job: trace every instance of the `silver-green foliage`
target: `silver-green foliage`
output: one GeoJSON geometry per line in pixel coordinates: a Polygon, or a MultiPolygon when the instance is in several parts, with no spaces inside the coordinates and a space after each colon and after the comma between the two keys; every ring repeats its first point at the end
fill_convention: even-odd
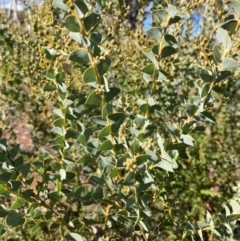
{"type": "Polygon", "coordinates": [[[205,128],[216,124],[218,116],[212,107],[228,86],[228,79],[236,78],[239,66],[235,53],[238,49],[237,34],[239,17],[240,1],[230,1],[221,8],[233,7],[236,19],[214,25],[208,34],[210,39],[198,38],[196,43],[187,36],[192,30],[184,20],[190,10],[204,6],[203,0],[193,4],[158,4],[153,10],[154,26],[147,30],[145,37],[132,33],[131,49],[127,49],[126,33],[128,28],[118,4],[109,4],[103,8],[84,1],[65,2],[54,0],[52,5],[65,13],[64,21],[54,19],[53,25],[43,26],[38,22],[40,34],[43,40],[37,43],[43,58],[39,64],[42,70],[37,70],[42,81],[46,100],[49,96],[54,107],[51,131],[54,135],[54,145],[50,151],[39,151],[38,158],[30,161],[19,154],[19,144],[9,149],[5,139],[1,139],[1,154],[0,195],[5,198],[12,194],[14,200],[9,207],[4,202],[0,207],[0,214],[3,221],[0,231],[3,236],[6,230],[15,227],[27,228],[32,238],[40,228],[50,237],[58,237],[67,240],[98,240],[105,235],[106,240],[197,240],[222,240],[233,235],[232,227],[240,217],[240,205],[235,199],[230,201],[231,210],[224,204],[225,211],[219,210],[212,216],[207,210],[204,221],[199,221],[196,216],[202,217],[197,205],[209,205],[205,197],[225,199],[220,193],[208,190],[217,183],[209,181],[212,175],[205,158],[201,156],[201,137],[206,145],[204,137],[205,128]],[[108,29],[104,24],[107,19],[115,23],[108,29]],[[40,177],[38,183],[33,185],[34,173],[40,177]],[[195,217],[188,209],[198,212],[195,217]],[[118,18],[117,22],[114,13],[118,18]]]}

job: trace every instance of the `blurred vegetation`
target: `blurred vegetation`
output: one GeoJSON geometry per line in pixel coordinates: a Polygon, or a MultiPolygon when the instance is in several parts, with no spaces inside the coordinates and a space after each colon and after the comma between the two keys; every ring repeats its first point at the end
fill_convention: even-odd
{"type": "Polygon", "coordinates": [[[144,29],[145,8],[150,1],[140,1],[135,28],[130,21],[131,7],[126,6],[124,1],[55,1],[46,1],[40,6],[31,6],[26,14],[21,13],[20,24],[8,18],[3,10],[0,16],[0,76],[1,96],[0,125],[2,132],[0,162],[0,220],[1,240],[207,240],[239,240],[238,223],[240,212],[238,200],[240,142],[239,127],[240,122],[239,35],[240,1],[230,1],[226,4],[211,0],[166,2],[155,0],[152,8],[153,26],[148,30],[144,29]],[[198,14],[202,20],[197,24],[193,18],[198,14]],[[200,27],[200,33],[196,33],[196,27],[200,27]]]}

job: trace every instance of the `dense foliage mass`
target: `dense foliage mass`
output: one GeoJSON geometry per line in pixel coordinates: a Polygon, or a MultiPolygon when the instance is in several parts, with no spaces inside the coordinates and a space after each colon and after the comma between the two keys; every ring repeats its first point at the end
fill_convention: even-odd
{"type": "Polygon", "coordinates": [[[7,18],[5,12],[1,12],[0,39],[1,122],[0,159],[0,230],[1,240],[146,240],[238,240],[240,235],[237,229],[240,216],[239,195],[239,160],[240,154],[239,119],[240,113],[239,94],[239,55],[240,1],[236,0],[225,2],[207,0],[189,1],[154,1],[151,11],[153,22],[149,30],[144,23],[148,1],[123,1],[53,0],[53,2],[46,1],[40,6],[31,6],[21,15],[20,24],[7,18]]]}

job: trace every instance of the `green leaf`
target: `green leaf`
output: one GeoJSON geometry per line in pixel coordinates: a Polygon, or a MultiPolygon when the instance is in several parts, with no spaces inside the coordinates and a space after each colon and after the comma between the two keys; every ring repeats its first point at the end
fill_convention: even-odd
{"type": "Polygon", "coordinates": [[[145,154],[141,155],[140,155],[136,157],[136,161],[139,165],[146,162],[150,159],[150,156],[145,154]]]}
{"type": "Polygon", "coordinates": [[[11,208],[11,210],[15,210],[18,209],[24,205],[26,201],[25,200],[18,197],[12,205],[11,208]]]}
{"type": "Polygon", "coordinates": [[[99,185],[95,190],[93,194],[93,199],[98,200],[102,200],[103,198],[103,190],[99,185]]]}
{"type": "Polygon", "coordinates": [[[17,145],[16,145],[9,151],[10,157],[12,160],[15,158],[19,150],[20,146],[18,143],[17,145]]]}
{"type": "Polygon", "coordinates": [[[63,147],[65,139],[64,136],[59,136],[54,139],[56,143],[63,147]]]}
{"type": "Polygon", "coordinates": [[[33,199],[31,198],[33,194],[33,189],[28,189],[24,191],[23,190],[22,195],[23,197],[28,200],[32,200],[30,201],[33,202],[33,199]]]}
{"type": "Polygon", "coordinates": [[[59,89],[63,95],[61,96],[64,96],[65,99],[65,94],[67,91],[67,85],[66,87],[65,83],[60,83],[62,84],[59,83],[58,85],[59,89]]]}
{"type": "Polygon", "coordinates": [[[68,30],[72,32],[78,32],[80,31],[80,27],[78,22],[76,18],[72,15],[68,15],[65,19],[65,24],[68,30]]]}
{"type": "Polygon", "coordinates": [[[168,12],[166,10],[162,9],[155,9],[157,10],[153,10],[153,14],[158,17],[161,22],[165,22],[167,20],[168,16],[168,12]]]}
{"type": "Polygon", "coordinates": [[[209,224],[201,221],[197,221],[197,224],[200,229],[205,229],[203,228],[209,227],[209,224]]]}
{"type": "Polygon", "coordinates": [[[173,18],[174,18],[178,12],[176,8],[177,7],[172,6],[174,5],[168,4],[168,11],[172,19],[173,18]]]}
{"type": "Polygon", "coordinates": [[[94,185],[100,185],[101,186],[105,184],[105,182],[102,176],[103,175],[97,174],[94,175],[89,178],[89,182],[94,185]]]}
{"type": "Polygon", "coordinates": [[[105,126],[107,125],[107,122],[101,117],[103,116],[92,116],[90,119],[90,121],[94,122],[100,125],[105,126]]]}
{"type": "Polygon", "coordinates": [[[92,155],[88,153],[89,154],[86,154],[77,161],[79,163],[88,163],[88,164],[93,162],[93,160],[92,155]]]}
{"type": "Polygon", "coordinates": [[[132,172],[128,172],[124,179],[120,181],[120,183],[128,186],[132,186],[134,183],[134,174],[132,172]]]}
{"type": "Polygon", "coordinates": [[[155,40],[159,42],[161,41],[162,36],[162,32],[160,28],[156,27],[153,27],[147,30],[147,34],[155,40]]]}
{"type": "Polygon", "coordinates": [[[136,155],[139,149],[139,142],[135,137],[132,143],[131,142],[130,148],[132,155],[136,155]]]}
{"type": "Polygon", "coordinates": [[[107,73],[109,69],[111,64],[111,60],[109,59],[103,59],[105,60],[100,60],[99,64],[98,65],[98,72],[100,76],[102,76],[106,73],[107,73]]]}
{"type": "Polygon", "coordinates": [[[57,192],[52,192],[48,194],[48,196],[50,200],[52,206],[57,202],[59,201],[59,192],[55,191],[57,192]]]}
{"type": "Polygon", "coordinates": [[[149,64],[145,66],[141,71],[144,73],[148,74],[149,75],[153,75],[154,74],[155,66],[154,64],[149,64]]]}
{"type": "MultiPolygon", "coordinates": [[[[148,59],[152,61],[153,64],[157,67],[158,66],[158,62],[157,59],[156,59],[154,54],[152,53],[154,52],[148,52],[144,53],[144,54],[148,59]]],[[[142,72],[144,72],[143,70],[142,72]]]]}
{"type": "Polygon", "coordinates": [[[28,176],[30,169],[31,166],[30,163],[27,163],[23,165],[21,171],[23,177],[26,178],[28,176]]]}
{"type": "Polygon", "coordinates": [[[58,83],[63,83],[65,78],[65,72],[60,72],[56,74],[56,79],[58,83]]]}
{"type": "Polygon", "coordinates": [[[108,115],[108,119],[113,121],[116,122],[122,119],[123,118],[127,117],[126,116],[124,112],[118,112],[108,115]]]}
{"type": "Polygon", "coordinates": [[[55,127],[51,129],[51,133],[52,132],[60,136],[64,136],[66,134],[65,130],[61,127],[55,127]]]}
{"type": "Polygon", "coordinates": [[[11,210],[8,214],[6,218],[6,221],[7,225],[13,226],[22,225],[24,224],[25,220],[26,219],[22,218],[20,214],[13,210],[11,210]]]}
{"type": "Polygon", "coordinates": [[[7,146],[6,141],[6,139],[1,139],[0,142],[0,150],[4,151],[5,153],[7,151],[6,144],[7,146]]]}
{"type": "Polygon", "coordinates": [[[3,183],[7,183],[10,179],[12,174],[9,172],[2,172],[4,173],[0,174],[0,182],[3,183]]]}
{"type": "Polygon", "coordinates": [[[64,118],[64,116],[61,109],[54,109],[53,112],[58,116],[62,118],[64,118]]]}
{"type": "Polygon", "coordinates": [[[0,195],[7,196],[11,193],[11,192],[6,189],[4,185],[0,183],[0,195]]]}
{"type": "Polygon", "coordinates": [[[228,222],[227,221],[225,217],[220,213],[216,213],[216,216],[218,220],[220,223],[221,224],[228,222]]]}
{"type": "MultiPolygon", "coordinates": [[[[50,227],[50,230],[53,230],[59,228],[60,224],[56,223],[52,223],[50,227]]],[[[67,235],[66,238],[68,238],[68,237],[67,235]]],[[[70,239],[66,239],[68,240],[70,239]]],[[[71,238],[70,240],[72,240],[71,238]]]]}
{"type": "Polygon", "coordinates": [[[200,112],[196,115],[194,117],[196,120],[201,121],[205,123],[211,124],[215,124],[216,123],[216,119],[212,116],[212,114],[206,111],[202,112],[200,112]]]}
{"type": "Polygon", "coordinates": [[[23,184],[19,181],[12,181],[14,180],[8,182],[8,187],[12,189],[14,192],[15,190],[15,192],[19,190],[19,189],[22,185],[23,184]]]}
{"type": "Polygon", "coordinates": [[[90,105],[101,105],[102,103],[102,99],[100,95],[96,93],[95,89],[94,91],[91,92],[86,101],[85,104],[90,105]]]}
{"type": "Polygon", "coordinates": [[[45,91],[49,91],[49,92],[57,90],[57,89],[55,85],[47,84],[46,84],[43,89],[45,91]]]}
{"type": "Polygon", "coordinates": [[[81,45],[85,45],[83,43],[83,37],[80,33],[76,32],[70,32],[69,35],[72,39],[81,45]]]}
{"type": "Polygon", "coordinates": [[[191,232],[193,235],[195,232],[195,228],[193,224],[189,221],[187,223],[187,231],[191,232]]]}
{"type": "Polygon", "coordinates": [[[111,141],[109,140],[107,140],[103,142],[99,148],[99,151],[103,151],[112,150],[112,148],[113,146],[111,141]]]}
{"type": "Polygon", "coordinates": [[[227,205],[224,204],[223,206],[225,210],[226,214],[226,216],[230,215],[230,211],[227,205]]]}
{"type": "Polygon", "coordinates": [[[70,129],[68,129],[66,135],[65,134],[65,139],[69,139],[70,138],[74,139],[78,139],[78,138],[80,134],[78,130],[70,129]]]}
{"type": "Polygon", "coordinates": [[[210,226],[214,225],[214,224],[211,214],[207,211],[206,217],[206,221],[210,226]]]}
{"type": "Polygon", "coordinates": [[[87,6],[84,1],[80,0],[75,0],[74,3],[75,7],[79,17],[82,18],[84,17],[89,10],[87,6]]]}
{"type": "Polygon", "coordinates": [[[83,81],[86,83],[95,82],[97,81],[94,69],[95,68],[91,67],[87,69],[84,71],[83,77],[83,81]]]}
{"type": "Polygon", "coordinates": [[[239,220],[240,218],[240,214],[232,214],[227,216],[226,217],[227,222],[232,222],[234,224],[237,222],[233,222],[239,220]]]}
{"type": "Polygon", "coordinates": [[[110,135],[111,127],[110,125],[109,125],[105,127],[99,132],[98,136],[101,137],[105,137],[109,135],[110,135]]]}
{"type": "Polygon", "coordinates": [[[169,25],[179,22],[182,18],[181,17],[177,15],[178,16],[176,16],[172,18],[170,18],[169,23],[169,25]]]}
{"type": "Polygon", "coordinates": [[[14,161],[15,166],[16,168],[19,167],[21,168],[23,164],[24,159],[23,161],[23,156],[18,156],[14,161]]]}
{"type": "Polygon", "coordinates": [[[64,105],[64,107],[67,107],[73,104],[73,101],[69,99],[64,99],[64,103],[63,101],[64,105]]]}
{"type": "Polygon", "coordinates": [[[136,197],[134,193],[131,195],[130,195],[126,201],[126,208],[129,209],[133,208],[135,204],[136,197]]]}
{"type": "Polygon", "coordinates": [[[230,20],[224,23],[221,27],[226,30],[230,33],[230,35],[234,34],[236,30],[236,28],[238,25],[238,21],[234,19],[233,19],[231,20],[230,20]]]}
{"type": "Polygon", "coordinates": [[[214,60],[218,63],[220,63],[222,58],[222,52],[220,47],[216,45],[213,47],[213,54],[214,60]]]}
{"type": "Polygon", "coordinates": [[[104,92],[105,100],[107,102],[109,102],[116,97],[117,97],[121,90],[119,88],[115,87],[110,87],[108,92],[104,92]]]}
{"type": "Polygon", "coordinates": [[[198,111],[199,107],[195,105],[189,104],[182,104],[183,107],[186,108],[187,115],[190,117],[195,115],[198,111]]]}
{"type": "Polygon", "coordinates": [[[92,13],[90,14],[86,17],[84,19],[84,24],[86,31],[90,31],[88,30],[92,29],[92,31],[96,28],[99,23],[100,23],[101,17],[100,15],[95,13],[92,13]]]}
{"type": "Polygon", "coordinates": [[[89,60],[88,53],[85,49],[81,48],[77,50],[75,50],[70,54],[69,59],[74,62],[81,64],[84,64],[85,65],[89,63],[89,60]]]}
{"type": "Polygon", "coordinates": [[[203,80],[205,81],[203,82],[212,82],[213,78],[210,74],[207,74],[203,73],[205,74],[200,74],[200,75],[202,79],[203,80]]]}
{"type": "MultiPolygon", "coordinates": [[[[0,205],[0,218],[2,218],[6,217],[9,211],[9,210],[8,207],[7,209],[5,205],[1,204],[0,205]]],[[[0,231],[0,235],[1,237],[1,233],[0,231]]]]}
{"type": "MultiPolygon", "coordinates": [[[[105,172],[107,170],[105,169],[113,168],[115,164],[115,163],[112,158],[113,157],[100,155],[100,160],[98,165],[101,171],[105,172]]],[[[108,176],[104,176],[104,178],[108,185],[112,186],[112,180],[108,178],[110,177],[108,176]]]]}
{"type": "Polygon", "coordinates": [[[156,55],[158,56],[160,51],[160,44],[156,44],[158,45],[154,45],[152,49],[152,52],[156,55]]]}
{"type": "Polygon", "coordinates": [[[149,107],[148,103],[144,103],[146,104],[141,105],[139,108],[141,112],[145,114],[149,111],[149,107]]]}
{"type": "Polygon", "coordinates": [[[201,96],[201,98],[203,98],[207,96],[209,92],[211,84],[209,83],[208,83],[204,85],[202,89],[201,96]]]}
{"type": "Polygon", "coordinates": [[[240,207],[239,203],[235,200],[231,199],[229,203],[231,205],[232,209],[232,214],[240,214],[240,207]]]}
{"type": "Polygon", "coordinates": [[[222,62],[222,65],[221,66],[223,71],[226,70],[234,70],[240,67],[239,63],[235,60],[231,58],[224,58],[222,62]]]}
{"type": "Polygon", "coordinates": [[[51,60],[55,57],[52,55],[53,52],[47,49],[43,49],[42,52],[45,56],[47,59],[51,60]]]}
{"type": "Polygon", "coordinates": [[[80,235],[79,234],[70,232],[69,234],[72,239],[73,237],[73,240],[78,241],[85,241],[87,240],[80,235]]]}
{"type": "Polygon", "coordinates": [[[175,144],[171,144],[168,146],[168,150],[183,150],[190,145],[186,144],[187,143],[173,143],[175,144]]]}
{"type": "Polygon", "coordinates": [[[219,82],[225,80],[232,75],[231,71],[222,71],[218,72],[217,78],[217,82],[219,82]]]}
{"type": "Polygon", "coordinates": [[[176,44],[177,42],[176,38],[172,35],[170,34],[165,34],[165,36],[164,37],[167,44],[170,45],[176,44]]]}
{"type": "Polygon", "coordinates": [[[177,136],[177,138],[180,134],[180,130],[179,130],[173,125],[167,122],[165,122],[166,126],[169,131],[173,136],[177,136]]]}
{"type": "Polygon", "coordinates": [[[66,172],[66,180],[69,181],[74,179],[76,175],[75,173],[71,172],[66,172]]]}
{"type": "MultiPolygon", "coordinates": [[[[8,159],[1,151],[0,154],[0,163],[3,162],[7,162],[8,160],[8,159]]],[[[2,149],[4,147],[1,143],[0,145],[0,149],[1,149],[1,145],[2,145],[2,149]]]]}
{"type": "Polygon", "coordinates": [[[222,43],[224,47],[227,51],[228,52],[229,52],[232,46],[232,42],[226,30],[222,29],[223,28],[218,28],[217,33],[217,34],[221,40],[222,43]]]}
{"type": "Polygon", "coordinates": [[[174,47],[170,46],[165,46],[162,50],[161,54],[161,58],[169,57],[170,56],[176,53],[177,53],[177,51],[174,47]]]}
{"type": "Polygon", "coordinates": [[[40,222],[36,222],[34,226],[33,224],[33,226],[30,230],[30,233],[33,234],[38,230],[40,226],[40,222]]]}
{"type": "Polygon", "coordinates": [[[202,233],[202,230],[200,229],[198,229],[197,232],[201,240],[202,241],[204,241],[202,233]]]}
{"type": "Polygon", "coordinates": [[[169,172],[174,172],[174,171],[171,164],[167,161],[163,159],[158,163],[155,165],[160,168],[169,172]]]}
{"type": "Polygon", "coordinates": [[[184,143],[188,145],[193,146],[194,146],[193,141],[195,140],[191,137],[193,136],[182,134],[181,133],[180,140],[184,143]]]}
{"type": "Polygon", "coordinates": [[[90,37],[90,41],[92,44],[93,45],[99,45],[100,44],[102,39],[102,35],[101,34],[97,32],[92,32],[94,33],[91,33],[90,37]]]}
{"type": "Polygon", "coordinates": [[[53,0],[53,6],[65,11],[68,11],[69,8],[68,7],[63,1],[64,0],[53,0]]]}
{"type": "Polygon", "coordinates": [[[143,191],[147,190],[152,184],[152,182],[147,182],[149,183],[139,183],[139,186],[137,188],[137,193],[141,193],[143,191]]]}

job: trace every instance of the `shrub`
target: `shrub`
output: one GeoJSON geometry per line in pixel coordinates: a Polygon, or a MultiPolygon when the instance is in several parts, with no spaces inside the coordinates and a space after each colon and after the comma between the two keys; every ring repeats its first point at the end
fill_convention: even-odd
{"type": "Polygon", "coordinates": [[[98,2],[77,0],[73,2],[55,0],[51,3],[45,2],[39,9],[33,8],[31,15],[25,17],[25,22],[31,25],[31,33],[6,19],[0,30],[1,35],[2,135],[0,146],[1,151],[0,192],[2,202],[0,209],[2,222],[0,230],[3,239],[16,240],[172,240],[224,240],[228,237],[238,237],[232,233],[240,216],[236,183],[239,156],[237,128],[238,124],[238,100],[239,72],[238,53],[240,2],[230,1],[221,5],[214,1],[180,2],[169,4],[154,0],[153,17],[153,26],[146,31],[141,25],[147,1],[142,1],[135,30],[128,23],[130,7],[124,8],[124,1],[98,2]],[[18,136],[28,136],[28,149],[25,139],[18,136]],[[202,18],[202,22],[196,22],[196,16],[202,18]]]}

